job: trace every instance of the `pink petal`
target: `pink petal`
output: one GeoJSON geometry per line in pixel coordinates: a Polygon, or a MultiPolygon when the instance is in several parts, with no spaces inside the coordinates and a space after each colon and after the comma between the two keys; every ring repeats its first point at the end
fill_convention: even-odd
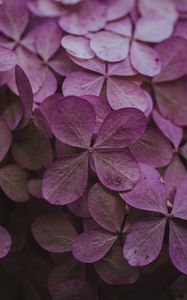
{"type": "Polygon", "coordinates": [[[163,214],[167,214],[166,199],[166,193],[164,184],[161,181],[160,173],[153,168],[147,165],[143,164],[139,164],[140,168],[140,178],[138,182],[132,190],[126,193],[121,193],[120,196],[129,204],[134,207],[145,210],[159,212],[163,214]]]}
{"type": "Polygon", "coordinates": [[[144,91],[146,98],[147,104],[145,112],[144,110],[144,114],[147,118],[152,112],[153,108],[153,100],[149,93],[144,90],[144,91]]]}
{"type": "Polygon", "coordinates": [[[115,110],[117,110],[123,108],[135,108],[140,110],[144,112],[146,110],[147,106],[147,98],[144,92],[144,90],[135,83],[130,81],[126,81],[122,79],[110,78],[108,78],[107,83],[107,95],[108,101],[111,107],[115,110]]]}
{"type": "Polygon", "coordinates": [[[106,70],[106,63],[96,57],[93,58],[88,60],[80,59],[79,59],[75,57],[70,55],[71,60],[77,64],[78,65],[84,68],[101,74],[105,74],[106,70]]]}
{"type": "Polygon", "coordinates": [[[59,3],[49,0],[28,0],[28,7],[31,12],[35,15],[36,15],[40,17],[57,17],[61,16],[65,13],[67,13],[67,12],[66,8],[59,3]]]}
{"type": "Polygon", "coordinates": [[[62,91],[64,95],[64,96],[68,96],[73,95],[77,96],[92,95],[99,96],[101,92],[105,80],[104,76],[97,74],[80,71],[78,72],[73,72],[67,75],[67,76],[63,83],[62,87],[62,91]]]}
{"type": "Polygon", "coordinates": [[[70,36],[72,35],[67,35],[62,38],[61,43],[62,47],[64,47],[69,54],[76,57],[80,59],[90,59],[94,57],[95,55],[91,48],[90,49],[89,40],[86,38],[82,37],[70,36]]]}
{"type": "Polygon", "coordinates": [[[101,31],[94,34],[91,39],[90,44],[91,49],[93,50],[98,57],[106,61],[111,62],[117,62],[123,60],[128,56],[129,48],[129,41],[127,38],[123,37],[111,32],[103,31],[101,31]]]}
{"type": "Polygon", "coordinates": [[[115,75],[120,76],[132,76],[137,75],[137,73],[136,71],[132,66],[130,62],[130,58],[128,56],[126,59],[120,62],[116,63],[108,63],[108,69],[107,74],[111,76],[115,75]]]}
{"type": "Polygon", "coordinates": [[[135,266],[143,266],[147,265],[153,261],[157,258],[161,250],[163,241],[166,222],[166,218],[150,218],[137,220],[134,224],[130,226],[126,236],[123,252],[125,257],[130,265],[135,266]]]}
{"type": "Polygon", "coordinates": [[[100,261],[94,264],[96,271],[101,278],[107,283],[111,285],[119,285],[130,284],[135,283],[139,276],[138,268],[134,268],[130,266],[124,258],[122,253],[122,249],[121,247],[116,245],[116,246],[112,247],[112,248],[108,254],[100,261]]]}
{"type": "Polygon", "coordinates": [[[187,172],[185,168],[178,155],[176,154],[173,159],[172,161],[167,168],[164,175],[165,186],[166,186],[167,197],[170,202],[173,203],[175,192],[176,194],[176,190],[182,180],[183,180],[185,176],[186,178],[187,172]]]}
{"type": "Polygon", "coordinates": [[[35,239],[40,246],[44,249],[50,252],[58,253],[62,253],[66,252],[71,251],[73,238],[74,239],[75,238],[77,234],[74,228],[67,218],[64,215],[60,214],[55,213],[51,214],[47,214],[37,217],[32,224],[32,233],[35,239]]]}
{"type": "Polygon", "coordinates": [[[141,111],[134,108],[122,108],[124,109],[117,110],[112,112],[108,115],[100,129],[93,148],[102,148],[106,149],[117,148],[124,148],[136,142],[143,134],[146,127],[146,119],[144,115],[141,111]]]}
{"type": "Polygon", "coordinates": [[[162,64],[162,68],[160,74],[159,74],[154,78],[154,82],[160,82],[169,81],[180,78],[181,77],[187,73],[187,55],[186,51],[187,47],[187,41],[182,38],[178,37],[172,37],[172,38],[162,42],[158,44],[155,48],[155,49],[160,56],[160,57],[162,64]]]}
{"type": "Polygon", "coordinates": [[[128,14],[133,8],[135,4],[135,1],[133,0],[114,0],[116,1],[111,0],[107,0],[107,20],[110,21],[118,19],[128,14]]]}
{"type": "Polygon", "coordinates": [[[15,66],[17,62],[17,58],[16,54],[12,51],[6,48],[0,46],[0,72],[2,72],[7,71],[11,69],[15,66]]]}
{"type": "Polygon", "coordinates": [[[112,22],[106,24],[105,29],[107,31],[119,34],[120,35],[131,38],[132,34],[132,30],[133,28],[132,23],[129,17],[126,17],[119,20],[112,22]]]}
{"type": "Polygon", "coordinates": [[[90,147],[92,136],[94,130],[95,124],[95,120],[96,118],[94,109],[90,103],[84,99],[73,96],[69,96],[62,101],[54,108],[51,120],[51,129],[56,138],[65,143],[69,145],[79,147],[86,148],[90,147]]]}
{"type": "Polygon", "coordinates": [[[34,97],[34,101],[38,103],[41,103],[43,100],[52,95],[55,94],[55,93],[57,89],[57,80],[54,74],[49,70],[51,69],[46,68],[45,71],[45,80],[43,84],[37,93],[35,93],[34,97]]]}
{"type": "Polygon", "coordinates": [[[187,232],[186,227],[175,222],[171,220],[170,219],[170,224],[169,243],[169,254],[173,264],[179,271],[185,274],[187,274],[187,232]]]}
{"type": "Polygon", "coordinates": [[[175,36],[181,37],[187,40],[187,20],[179,20],[176,25],[174,33],[174,37],[175,36]]]}
{"type": "Polygon", "coordinates": [[[99,150],[95,151],[93,155],[96,172],[99,179],[104,186],[110,189],[117,191],[122,191],[131,189],[135,185],[139,179],[140,175],[139,168],[134,158],[130,153],[128,149],[119,150],[103,151],[99,150]]]}
{"type": "Polygon", "coordinates": [[[88,173],[88,156],[86,152],[81,154],[65,156],[57,160],[45,171],[43,179],[43,197],[50,203],[56,205],[61,205],[68,204],[74,201],[79,199],[83,194],[85,190],[87,185],[88,173]]]}
{"type": "Polygon", "coordinates": [[[96,222],[98,224],[105,229],[111,232],[116,233],[121,231],[121,229],[125,214],[125,207],[123,202],[118,195],[113,194],[108,190],[104,188],[101,184],[95,184],[91,189],[88,196],[88,205],[89,211],[92,217],[96,222]]]}
{"type": "Polygon", "coordinates": [[[95,231],[93,230],[88,232],[84,232],[74,239],[72,252],[74,257],[79,261],[86,263],[92,263],[98,261],[105,256],[115,242],[116,240],[116,236],[106,231],[95,231]]]}
{"type": "Polygon", "coordinates": [[[158,16],[145,16],[141,18],[136,22],[136,23],[134,38],[141,41],[148,42],[157,43],[162,41],[170,37],[172,34],[174,27],[174,23],[164,17],[158,16]]]}
{"type": "Polygon", "coordinates": [[[12,139],[11,131],[9,129],[7,125],[3,119],[0,119],[0,139],[1,143],[0,152],[0,160],[1,162],[7,153],[11,145],[12,139]]]}
{"type": "Polygon", "coordinates": [[[164,118],[155,110],[154,110],[152,115],[154,121],[163,134],[171,141],[175,148],[179,148],[178,147],[181,142],[183,134],[183,130],[182,128],[175,125],[173,123],[168,120],[164,118]]]}
{"type": "Polygon", "coordinates": [[[187,189],[187,176],[185,176],[178,185],[176,190],[176,194],[175,194],[173,207],[172,212],[171,212],[173,216],[184,220],[187,220],[187,203],[186,199],[187,189]]]}
{"type": "Polygon", "coordinates": [[[12,241],[11,237],[8,232],[4,227],[0,226],[0,241],[1,239],[0,248],[0,258],[2,258],[6,256],[9,252],[11,247],[12,241]]]}
{"type": "Polygon", "coordinates": [[[151,47],[141,43],[133,41],[131,46],[130,55],[131,62],[133,67],[139,72],[144,75],[152,77],[160,73],[161,67],[161,63],[159,54],[152,48],[151,47]]]}
{"type": "Polygon", "coordinates": [[[82,1],[83,0],[56,0],[54,1],[59,2],[65,5],[71,5],[76,4],[82,1]]]}
{"type": "Polygon", "coordinates": [[[144,134],[140,140],[135,144],[131,146],[131,150],[133,154],[139,162],[145,163],[151,166],[156,167],[166,166],[171,160],[173,156],[173,151],[172,147],[170,143],[164,135],[162,135],[160,131],[155,128],[147,128],[144,134]]]}
{"type": "Polygon", "coordinates": [[[187,125],[187,117],[186,119],[187,111],[187,103],[186,99],[187,85],[187,78],[183,78],[171,83],[158,84],[154,85],[155,95],[156,93],[156,98],[159,110],[163,116],[164,117],[169,120],[173,123],[179,126],[183,126],[187,125]]]}

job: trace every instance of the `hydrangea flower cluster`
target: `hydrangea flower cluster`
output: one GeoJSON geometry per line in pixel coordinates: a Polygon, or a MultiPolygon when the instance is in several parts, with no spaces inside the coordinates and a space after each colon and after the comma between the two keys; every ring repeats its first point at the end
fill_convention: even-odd
{"type": "MultiPolygon", "coordinates": [[[[187,274],[187,74],[187,1],[181,0],[0,0],[0,209],[0,294],[4,300],[23,299],[40,300],[84,300],[161,299],[174,299],[173,290],[159,292],[182,276],[187,274]],[[152,290],[147,291],[148,284],[152,290]]],[[[180,285],[180,294],[184,292],[184,285],[180,285]]]]}

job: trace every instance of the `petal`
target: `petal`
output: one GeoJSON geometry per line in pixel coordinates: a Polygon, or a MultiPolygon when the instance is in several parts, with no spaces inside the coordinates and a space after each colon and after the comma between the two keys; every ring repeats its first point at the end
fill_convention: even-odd
{"type": "Polygon", "coordinates": [[[104,121],[103,125],[101,127],[95,142],[94,147],[107,149],[106,148],[112,149],[110,148],[124,148],[136,142],[143,134],[146,127],[146,119],[143,113],[139,110],[135,108],[122,108],[122,109],[111,112],[104,121]]]}
{"type": "Polygon", "coordinates": [[[179,149],[180,151],[179,150],[180,153],[183,157],[184,158],[187,160],[187,143],[186,143],[179,149]]]}
{"type": "Polygon", "coordinates": [[[92,263],[98,261],[105,256],[115,242],[116,240],[116,236],[106,231],[95,231],[93,230],[88,232],[84,232],[74,239],[73,244],[73,248],[72,252],[74,257],[79,261],[83,262],[84,263],[92,263]]]}
{"type": "Polygon", "coordinates": [[[183,126],[187,125],[187,117],[186,119],[187,111],[187,106],[186,95],[185,97],[187,90],[187,78],[183,78],[171,83],[170,82],[161,84],[156,84],[154,87],[157,102],[159,110],[163,116],[164,117],[169,120],[175,124],[179,126],[183,126]]]}
{"type": "Polygon", "coordinates": [[[108,22],[105,27],[105,30],[111,32],[116,33],[123,36],[131,38],[130,37],[132,36],[132,32],[133,28],[131,20],[129,17],[126,17],[119,20],[117,20],[113,22],[108,22]]]}
{"type": "Polygon", "coordinates": [[[83,196],[79,199],[74,202],[70,203],[68,206],[69,209],[72,213],[80,218],[86,219],[91,217],[89,212],[88,209],[88,199],[89,183],[88,186],[83,196]]]}
{"type": "Polygon", "coordinates": [[[31,12],[35,15],[41,17],[59,17],[61,16],[65,13],[67,13],[65,6],[63,6],[55,1],[47,0],[29,0],[28,3],[28,7],[31,12]]]}
{"type": "Polygon", "coordinates": [[[29,80],[27,76],[23,70],[22,69],[22,68],[17,65],[15,69],[15,73],[16,83],[20,98],[24,108],[24,116],[27,120],[28,119],[30,118],[32,114],[33,102],[33,93],[31,85],[29,80]]]}
{"type": "Polygon", "coordinates": [[[94,109],[90,103],[84,99],[73,96],[65,97],[56,107],[54,107],[52,116],[50,120],[51,122],[51,129],[56,138],[65,143],[69,145],[79,147],[86,148],[90,147],[92,136],[94,131],[95,123],[96,118],[94,109]]]}
{"type": "Polygon", "coordinates": [[[184,220],[187,220],[187,202],[186,198],[187,192],[187,176],[185,176],[178,185],[176,189],[176,193],[174,198],[174,202],[172,212],[171,212],[173,216],[184,220]]]}
{"type": "Polygon", "coordinates": [[[108,75],[113,76],[117,75],[118,76],[132,76],[137,75],[137,74],[136,70],[132,67],[129,56],[126,59],[120,62],[116,63],[108,63],[108,72],[107,70],[108,75]]]}
{"type": "Polygon", "coordinates": [[[157,43],[162,41],[170,37],[172,34],[174,27],[174,23],[168,19],[164,17],[150,15],[152,16],[145,16],[139,19],[136,23],[135,31],[134,36],[135,39],[146,42],[157,43]]]}
{"type": "Polygon", "coordinates": [[[61,205],[68,204],[74,201],[79,199],[83,195],[87,185],[88,173],[88,157],[87,153],[80,154],[69,156],[64,157],[57,160],[45,171],[43,179],[43,188],[42,186],[43,193],[43,197],[50,203],[56,205],[61,205]]]}
{"type": "Polygon", "coordinates": [[[107,0],[107,20],[110,21],[114,20],[119,19],[124,16],[128,14],[133,8],[135,4],[135,1],[133,0],[114,0],[116,1],[111,0],[107,0]]]}
{"type": "Polygon", "coordinates": [[[106,63],[99,59],[100,58],[95,57],[91,59],[86,60],[84,59],[80,59],[75,57],[71,55],[70,56],[71,60],[77,64],[78,65],[88,70],[96,72],[101,74],[105,74],[106,70],[106,63]]]}
{"type": "Polygon", "coordinates": [[[1,104],[0,102],[1,109],[0,107],[1,113],[1,118],[5,121],[9,128],[9,129],[13,130],[16,129],[21,120],[23,116],[23,108],[22,104],[18,98],[16,100],[15,97],[9,97],[11,98],[3,97],[5,98],[1,98],[1,104]]]}
{"type": "Polygon", "coordinates": [[[112,247],[112,248],[108,254],[100,261],[94,264],[96,271],[101,278],[107,283],[111,285],[119,285],[130,284],[135,283],[139,276],[139,272],[137,268],[134,268],[130,266],[124,258],[122,252],[123,252],[121,247],[116,245],[117,246],[112,247]]]}
{"type": "Polygon", "coordinates": [[[29,199],[29,195],[27,189],[27,173],[20,167],[16,165],[6,165],[0,169],[0,186],[1,188],[8,197],[12,200],[19,203],[27,201],[29,199]]]}
{"type": "Polygon", "coordinates": [[[167,199],[172,203],[174,199],[174,196],[178,187],[180,183],[187,174],[185,167],[177,154],[176,154],[173,159],[172,161],[167,168],[164,174],[164,178],[166,189],[167,195],[167,199]]]}
{"type": "Polygon", "coordinates": [[[123,60],[128,56],[129,48],[129,40],[126,38],[111,32],[103,31],[101,31],[94,34],[93,35],[90,42],[90,46],[91,48],[100,59],[110,62],[117,62],[123,60]]]}
{"type": "Polygon", "coordinates": [[[178,36],[183,38],[186,39],[187,39],[187,20],[179,20],[176,25],[174,33],[174,36],[178,36]]]}
{"type": "Polygon", "coordinates": [[[31,195],[37,198],[42,198],[42,183],[41,178],[31,178],[28,183],[28,190],[31,195]]]}
{"type": "Polygon", "coordinates": [[[91,189],[88,196],[88,208],[90,213],[92,217],[96,222],[98,224],[105,229],[111,232],[112,232],[116,233],[121,231],[121,229],[125,214],[125,207],[123,202],[117,194],[114,194],[110,191],[104,188],[101,184],[97,183],[91,189]]]}
{"type": "Polygon", "coordinates": [[[178,148],[182,140],[183,133],[183,129],[180,127],[175,125],[171,122],[168,120],[164,118],[155,110],[154,109],[152,116],[154,121],[163,134],[171,141],[175,148],[178,148]]]}
{"type": "Polygon", "coordinates": [[[61,214],[54,213],[52,214],[46,214],[38,217],[33,221],[32,226],[32,233],[35,239],[40,246],[45,250],[56,253],[62,253],[66,252],[71,251],[72,247],[72,243],[73,239],[77,236],[77,234],[74,228],[70,222],[65,216],[61,214]]]}
{"type": "Polygon", "coordinates": [[[134,158],[130,153],[128,149],[118,150],[105,151],[99,150],[95,151],[93,155],[96,172],[102,184],[106,187],[113,190],[118,191],[122,191],[131,189],[137,182],[140,176],[139,168],[134,158]]]}
{"type": "Polygon", "coordinates": [[[160,43],[155,47],[155,49],[160,56],[160,57],[162,64],[162,68],[160,73],[154,78],[154,82],[160,82],[169,81],[177,79],[181,77],[187,73],[187,55],[186,51],[187,47],[187,41],[182,38],[178,37],[173,37],[169,39],[160,43]]]}
{"type": "Polygon", "coordinates": [[[79,37],[68,35],[67,35],[62,38],[61,43],[62,47],[64,47],[69,54],[78,58],[83,59],[90,59],[94,57],[95,55],[89,45],[89,40],[83,37],[79,37]]]}
{"type": "Polygon", "coordinates": [[[71,72],[75,71],[79,68],[71,61],[73,60],[70,60],[69,56],[65,50],[61,47],[59,50],[52,58],[48,63],[49,67],[58,74],[65,77],[66,76],[71,72]]]}
{"type": "Polygon", "coordinates": [[[0,226],[0,241],[1,239],[0,248],[0,258],[2,258],[6,256],[9,252],[11,247],[12,241],[11,237],[8,232],[4,227],[0,226]]]}
{"type": "Polygon", "coordinates": [[[11,69],[16,65],[17,61],[17,55],[12,51],[6,48],[0,46],[0,72],[2,72],[7,71],[11,69]]]}
{"type": "Polygon", "coordinates": [[[171,160],[173,156],[173,151],[172,147],[170,143],[164,135],[162,135],[160,131],[155,128],[147,128],[145,131],[144,135],[139,139],[137,143],[131,146],[131,151],[136,158],[138,162],[141,162],[149,165],[155,167],[159,167],[168,165],[171,160]]]}
{"type": "Polygon", "coordinates": [[[110,78],[108,78],[107,83],[107,96],[110,106],[115,110],[123,108],[131,108],[133,107],[138,109],[144,112],[146,110],[147,106],[147,98],[144,92],[144,90],[135,83],[130,81],[126,81],[122,79],[110,78]]]}
{"type": "Polygon", "coordinates": [[[2,161],[4,157],[7,153],[11,145],[12,139],[12,137],[11,132],[8,127],[4,121],[5,120],[0,119],[0,139],[1,143],[0,152],[0,161],[2,161]]]}
{"type": "Polygon", "coordinates": [[[161,250],[163,242],[166,222],[166,218],[154,218],[140,219],[136,221],[133,225],[131,225],[127,233],[123,250],[124,256],[127,260],[130,265],[135,266],[143,266],[147,265],[153,261],[157,258],[161,250]]]}
{"type": "Polygon", "coordinates": [[[152,77],[160,73],[161,67],[161,62],[159,54],[152,48],[151,47],[141,43],[133,41],[131,46],[130,55],[131,62],[133,67],[139,72],[144,75],[152,77]]]}
{"type": "Polygon", "coordinates": [[[53,72],[50,71],[50,69],[46,68],[45,73],[45,80],[43,84],[37,93],[35,93],[34,97],[34,101],[37,103],[41,103],[43,100],[52,95],[54,95],[57,89],[57,80],[53,72]]]}
{"type": "Polygon", "coordinates": [[[178,270],[185,274],[187,274],[187,230],[184,226],[170,220],[170,224],[169,241],[169,254],[173,264],[178,270]]]}
{"type": "Polygon", "coordinates": [[[92,95],[99,96],[101,92],[104,82],[105,78],[103,76],[86,72],[78,71],[80,72],[73,72],[67,75],[67,76],[63,83],[62,87],[62,91],[64,95],[64,96],[75,95],[75,96],[92,95]]]}
{"type": "Polygon", "coordinates": [[[167,214],[166,199],[166,193],[164,184],[161,181],[160,173],[153,168],[147,165],[143,164],[139,164],[140,168],[140,178],[138,182],[132,190],[126,193],[121,193],[120,195],[127,203],[136,208],[151,211],[159,212],[163,214],[167,214]]]}

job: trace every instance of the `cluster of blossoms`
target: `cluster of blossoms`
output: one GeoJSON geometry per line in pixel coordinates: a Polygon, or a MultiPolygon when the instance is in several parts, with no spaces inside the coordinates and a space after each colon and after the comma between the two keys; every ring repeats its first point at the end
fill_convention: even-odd
{"type": "Polygon", "coordinates": [[[151,294],[144,291],[149,276],[160,283],[152,285],[153,293],[159,289],[162,281],[166,285],[178,274],[187,274],[187,90],[187,2],[182,0],[0,0],[0,215],[0,277],[2,284],[0,292],[4,300],[21,299],[44,300],[98,300],[145,299],[153,299],[151,294]],[[164,279],[155,277],[159,270],[166,270],[164,279]]]}

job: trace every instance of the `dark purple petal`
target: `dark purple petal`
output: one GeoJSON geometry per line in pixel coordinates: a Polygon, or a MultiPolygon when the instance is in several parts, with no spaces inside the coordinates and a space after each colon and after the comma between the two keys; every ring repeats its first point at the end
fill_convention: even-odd
{"type": "Polygon", "coordinates": [[[139,272],[137,268],[131,267],[124,258],[122,248],[119,246],[113,246],[109,253],[100,261],[96,263],[95,264],[94,266],[99,276],[107,283],[111,285],[119,285],[130,284],[135,283],[139,276],[139,272]]]}
{"type": "Polygon", "coordinates": [[[2,72],[7,71],[11,69],[16,65],[17,61],[17,55],[12,51],[6,48],[0,46],[0,72],[2,72]]]}
{"type": "Polygon", "coordinates": [[[164,135],[162,135],[160,131],[155,128],[147,128],[144,134],[140,140],[135,144],[130,147],[131,151],[138,161],[149,165],[155,167],[159,167],[168,165],[171,160],[173,156],[173,151],[172,147],[170,143],[164,135]]]}
{"type": "Polygon", "coordinates": [[[180,149],[180,153],[187,161],[187,143],[185,143],[180,149]]]}
{"type": "Polygon", "coordinates": [[[108,149],[115,148],[124,148],[136,142],[143,134],[146,127],[146,119],[144,115],[140,110],[133,108],[122,108],[124,109],[117,110],[110,113],[104,121],[103,125],[101,127],[95,142],[94,147],[97,148],[105,148],[103,149],[110,148],[108,149]]]}
{"type": "Polygon", "coordinates": [[[105,256],[115,242],[116,240],[116,236],[106,231],[96,231],[92,230],[92,231],[82,233],[74,239],[73,244],[72,252],[74,257],[78,260],[85,263],[92,263],[98,261],[105,256]]]}
{"type": "Polygon", "coordinates": [[[20,103],[20,99],[16,99],[15,97],[9,97],[11,98],[3,97],[5,98],[1,98],[0,109],[1,118],[5,121],[9,128],[12,130],[16,129],[21,120],[23,116],[23,107],[21,101],[20,103]]]}
{"type": "Polygon", "coordinates": [[[51,119],[51,129],[56,138],[65,143],[69,145],[85,148],[90,147],[92,137],[94,130],[96,119],[95,113],[94,109],[90,103],[84,99],[73,96],[69,96],[62,101],[55,107],[54,107],[51,119]]]}
{"type": "Polygon", "coordinates": [[[70,56],[71,60],[78,65],[88,70],[90,70],[96,72],[100,74],[105,74],[106,70],[106,63],[98,58],[97,57],[93,57],[95,58],[84,60],[86,59],[79,59],[71,55],[70,56]]]}
{"type": "Polygon", "coordinates": [[[40,246],[44,249],[50,252],[61,253],[71,251],[72,247],[72,242],[74,238],[75,238],[77,234],[74,228],[70,222],[64,215],[60,214],[48,214],[37,217],[32,224],[32,233],[35,239],[40,246]]]}
{"type": "Polygon", "coordinates": [[[44,174],[43,181],[43,196],[49,203],[57,205],[61,205],[68,204],[74,201],[79,199],[83,194],[85,190],[87,185],[88,173],[88,155],[89,154],[85,153],[64,157],[57,160],[48,168],[44,174]]]}
{"type": "Polygon", "coordinates": [[[3,160],[4,157],[8,151],[11,145],[12,139],[11,131],[9,129],[7,125],[3,119],[0,119],[0,139],[1,143],[0,150],[0,161],[3,160]]]}
{"type": "Polygon", "coordinates": [[[175,193],[173,208],[171,214],[172,212],[172,215],[178,218],[182,219],[187,220],[187,203],[186,199],[187,191],[187,176],[185,176],[178,185],[176,191],[176,195],[175,193]]]}
{"type": "Polygon", "coordinates": [[[95,55],[91,48],[90,49],[89,41],[87,38],[83,37],[78,37],[69,35],[65,35],[62,39],[61,41],[61,45],[65,48],[67,52],[71,55],[81,59],[90,59],[94,57],[95,55]]]}
{"type": "Polygon", "coordinates": [[[121,231],[121,229],[125,214],[125,207],[123,202],[117,194],[114,194],[110,191],[106,189],[100,184],[95,184],[91,189],[89,193],[88,200],[88,205],[89,211],[93,219],[101,226],[108,231],[116,233],[121,231]]]}
{"type": "Polygon", "coordinates": [[[0,247],[0,258],[2,258],[6,256],[9,252],[11,247],[12,241],[11,237],[8,232],[4,227],[0,226],[0,242],[1,240],[0,247]]]}
{"type": "Polygon", "coordinates": [[[157,258],[161,250],[164,237],[165,228],[166,222],[166,218],[150,218],[137,220],[134,224],[130,226],[126,235],[123,252],[124,256],[127,260],[130,265],[135,266],[142,266],[147,265],[153,261],[157,258]]]}
{"type": "Polygon", "coordinates": [[[133,156],[131,155],[129,150],[127,148],[122,150],[117,150],[105,151],[99,150],[95,151],[93,155],[96,172],[99,179],[104,186],[110,189],[117,191],[122,191],[131,189],[137,182],[140,176],[139,168],[137,163],[133,156]]]}
{"type": "Polygon", "coordinates": [[[135,4],[135,1],[133,0],[114,0],[116,1],[111,0],[107,0],[107,20],[110,21],[118,19],[128,14],[133,8],[135,4]]]}
{"type": "Polygon", "coordinates": [[[42,198],[43,197],[42,194],[42,182],[41,178],[31,178],[28,183],[28,190],[31,195],[38,198],[42,198]]]}
{"type": "Polygon", "coordinates": [[[8,197],[12,200],[16,202],[24,202],[28,200],[29,199],[29,195],[27,189],[27,184],[28,178],[27,174],[23,169],[16,165],[6,165],[0,169],[0,186],[1,188],[8,197]]]}
{"type": "Polygon", "coordinates": [[[169,254],[173,264],[178,270],[185,274],[187,274],[187,231],[186,227],[175,222],[171,220],[170,219],[170,223],[169,244],[169,254]]]}
{"type": "Polygon", "coordinates": [[[145,210],[159,212],[163,214],[167,214],[166,200],[166,193],[164,184],[162,183],[160,175],[158,171],[157,171],[153,168],[147,165],[141,164],[140,165],[140,179],[138,182],[132,190],[126,193],[121,193],[120,196],[129,204],[134,207],[145,210]]]}

